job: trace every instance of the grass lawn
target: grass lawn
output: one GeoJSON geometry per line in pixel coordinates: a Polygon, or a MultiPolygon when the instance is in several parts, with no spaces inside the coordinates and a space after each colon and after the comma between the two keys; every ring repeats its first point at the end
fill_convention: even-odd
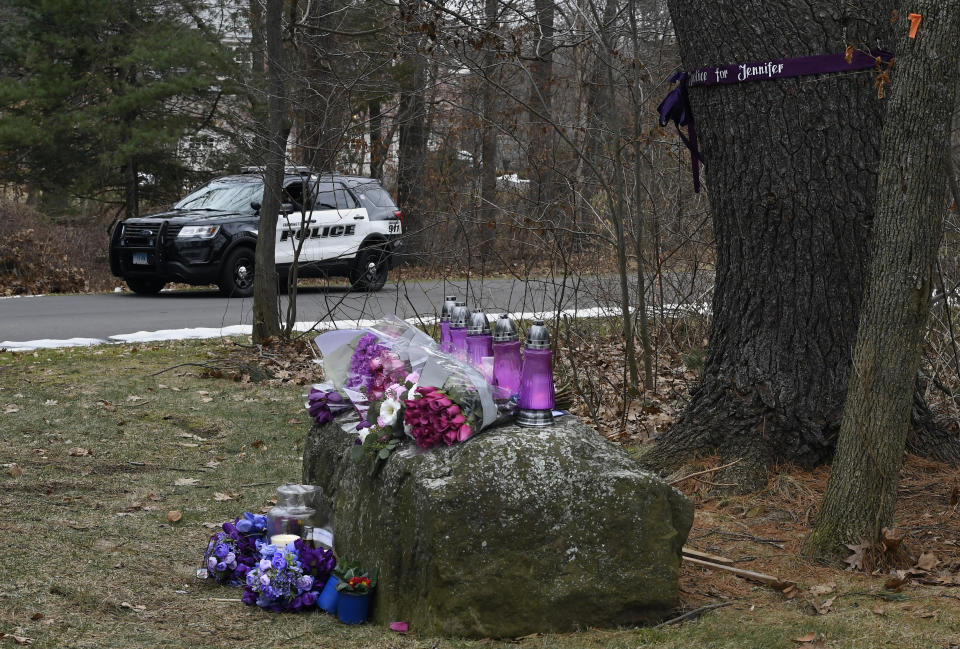
{"type": "MultiPolygon", "coordinates": [[[[687,487],[699,508],[689,544],[739,560],[738,566],[798,581],[800,594],[793,599],[737,578],[684,565],[681,584],[684,611],[715,602],[728,604],[693,621],[657,629],[584,630],[572,634],[532,636],[514,640],[469,641],[397,634],[376,626],[345,627],[323,613],[276,615],[240,604],[238,591],[195,579],[206,541],[218,524],[243,512],[266,509],[278,483],[300,480],[302,442],[309,423],[303,404],[304,386],[278,380],[255,383],[214,377],[188,362],[214,363],[228,354],[230,345],[217,341],[129,345],[0,354],[1,526],[7,547],[0,565],[0,647],[28,643],[35,647],[188,647],[447,648],[713,647],[778,649],[805,646],[795,639],[814,633],[810,647],[887,647],[927,649],[960,645],[960,588],[909,583],[899,593],[884,590],[884,576],[845,572],[800,561],[796,554],[825,474],[785,473],[772,479],[767,493],[740,499],[714,499],[696,485],[687,487]],[[183,514],[177,522],[168,521],[170,511],[183,514]]],[[[958,472],[927,464],[912,467],[914,479],[900,499],[912,516],[907,541],[919,550],[936,552],[945,576],[957,575],[958,512],[948,504],[951,487],[960,485],[958,472]]]]}

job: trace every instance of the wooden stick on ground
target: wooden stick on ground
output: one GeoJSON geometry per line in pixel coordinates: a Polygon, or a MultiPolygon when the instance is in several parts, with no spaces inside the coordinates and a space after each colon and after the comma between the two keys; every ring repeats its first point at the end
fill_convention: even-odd
{"type": "Polygon", "coordinates": [[[723,565],[733,565],[734,561],[728,558],[704,552],[685,546],[682,549],[682,555],[689,557],[723,565]]]}
{"type": "Polygon", "coordinates": [[[665,621],[652,627],[655,629],[661,628],[665,626],[675,624],[690,619],[694,619],[700,616],[701,614],[711,610],[717,609],[731,605],[734,602],[721,602],[703,606],[685,613],[677,617],[665,621]]]}
{"type": "Polygon", "coordinates": [[[732,466],[740,462],[742,458],[729,463],[717,467],[696,472],[675,480],[671,481],[667,484],[674,485],[694,477],[710,473],[713,473],[725,468],[732,466]]]}
{"type": "Polygon", "coordinates": [[[722,571],[725,571],[745,579],[761,583],[770,586],[779,591],[783,591],[795,585],[793,582],[783,581],[774,576],[742,569],[727,565],[724,565],[687,556],[682,556],[683,560],[696,565],[722,571]]]}

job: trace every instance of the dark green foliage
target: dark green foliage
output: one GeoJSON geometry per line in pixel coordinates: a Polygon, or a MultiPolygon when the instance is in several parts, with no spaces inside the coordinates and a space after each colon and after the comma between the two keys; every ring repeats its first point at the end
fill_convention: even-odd
{"type": "Polygon", "coordinates": [[[166,189],[176,194],[185,179],[186,169],[176,150],[183,136],[214,126],[215,109],[229,91],[224,85],[225,72],[235,65],[215,34],[199,28],[184,3],[167,3],[162,0],[7,0],[0,23],[0,174],[1,181],[25,184],[62,204],[67,197],[87,197],[103,200],[127,200],[129,214],[131,197],[135,211],[139,190],[149,199],[166,189]]]}

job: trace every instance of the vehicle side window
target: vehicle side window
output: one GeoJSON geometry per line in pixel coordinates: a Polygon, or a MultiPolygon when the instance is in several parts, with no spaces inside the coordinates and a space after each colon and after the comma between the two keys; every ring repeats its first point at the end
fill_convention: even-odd
{"type": "Polygon", "coordinates": [[[356,201],[349,193],[342,189],[324,188],[318,193],[316,201],[315,209],[352,209],[357,207],[356,201]]]}
{"type": "Polygon", "coordinates": [[[304,204],[302,183],[292,183],[284,188],[282,201],[292,203],[296,211],[301,211],[306,208],[304,204]]]}
{"type": "Polygon", "coordinates": [[[379,207],[396,208],[394,201],[388,192],[378,185],[369,185],[357,189],[359,192],[364,195],[370,202],[379,207]]]}

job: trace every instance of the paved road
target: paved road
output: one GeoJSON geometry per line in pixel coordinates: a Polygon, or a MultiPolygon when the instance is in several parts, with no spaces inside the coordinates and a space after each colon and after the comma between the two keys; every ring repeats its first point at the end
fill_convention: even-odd
{"type": "MultiPolygon", "coordinates": [[[[252,299],[230,299],[221,297],[214,289],[195,289],[184,291],[171,291],[148,297],[126,293],[25,297],[0,300],[0,347],[17,347],[10,342],[83,338],[104,340],[135,333],[190,328],[220,328],[251,324],[252,299]]],[[[298,296],[296,321],[302,323],[340,321],[341,328],[347,322],[395,313],[403,317],[432,316],[439,311],[445,293],[468,296],[471,307],[480,306],[490,315],[505,311],[513,313],[539,313],[560,310],[578,311],[616,304],[617,286],[615,278],[568,278],[566,283],[545,279],[533,279],[525,281],[503,279],[463,282],[431,281],[392,283],[376,294],[350,292],[343,288],[302,288],[298,296]]]]}

